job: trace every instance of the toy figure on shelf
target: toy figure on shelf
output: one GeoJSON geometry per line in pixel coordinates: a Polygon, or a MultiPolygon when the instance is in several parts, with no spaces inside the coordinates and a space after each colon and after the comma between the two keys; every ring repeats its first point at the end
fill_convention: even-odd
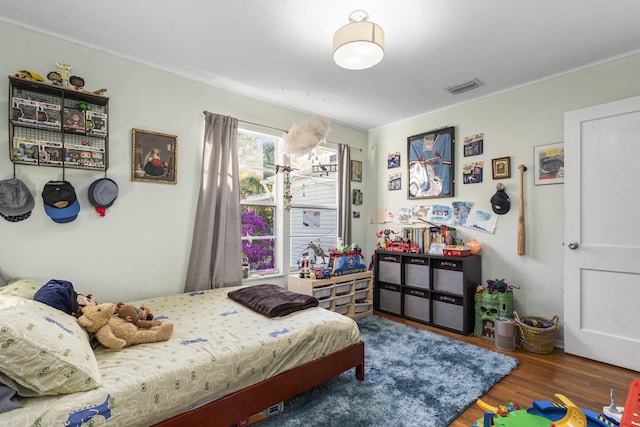
{"type": "Polygon", "coordinates": [[[394,230],[388,229],[384,229],[379,231],[375,236],[379,239],[383,237],[384,237],[383,242],[378,241],[377,246],[378,249],[386,249],[387,242],[391,241],[390,235],[392,234],[396,234],[394,230]]]}
{"type": "Polygon", "coordinates": [[[306,278],[310,277],[311,269],[310,265],[309,252],[305,250],[305,251],[302,252],[302,258],[298,261],[299,273],[299,277],[302,278],[306,278]]]}
{"type": "Polygon", "coordinates": [[[326,262],[325,256],[326,257],[324,250],[319,246],[320,245],[312,242],[309,242],[307,249],[309,249],[313,250],[314,256],[314,264],[317,264],[318,258],[322,258],[322,263],[325,264],[326,262]]]}
{"type": "Polygon", "coordinates": [[[56,63],[56,64],[58,68],[58,73],[60,74],[63,87],[68,87],[69,83],[70,73],[72,67],[68,64],[63,61],[61,61],[56,63]]]}

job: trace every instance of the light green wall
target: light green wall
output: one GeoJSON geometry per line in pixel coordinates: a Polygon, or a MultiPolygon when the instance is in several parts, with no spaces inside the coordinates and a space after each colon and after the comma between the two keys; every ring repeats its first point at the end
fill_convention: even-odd
{"type": "MultiPolygon", "coordinates": [[[[413,118],[370,132],[367,171],[373,180],[365,196],[370,198],[370,207],[393,209],[420,204],[450,203],[454,201],[469,201],[482,208],[491,210],[489,200],[496,190],[496,183],[503,182],[511,200],[511,212],[499,217],[495,234],[489,234],[461,227],[456,228],[466,241],[475,237],[482,245],[482,270],[483,284],[487,279],[505,278],[509,284],[522,287],[514,291],[515,309],[522,315],[536,315],[550,318],[556,314],[563,318],[563,208],[564,184],[533,186],[533,151],[535,146],[563,142],[564,112],[633,96],[640,95],[640,54],[630,56],[451,108],[413,118]],[[455,150],[455,198],[407,201],[407,137],[444,126],[455,126],[457,143],[455,150]],[[526,256],[517,255],[517,228],[519,201],[519,163],[528,167],[524,180],[524,198],[527,236],[526,256]],[[387,191],[386,183],[389,172],[386,167],[386,154],[397,150],[402,152],[402,191],[387,191]],[[484,178],[481,184],[462,184],[462,165],[475,161],[484,161],[484,178]],[[493,181],[491,171],[491,158],[511,156],[512,178],[493,181]],[[484,132],[484,152],[481,156],[463,157],[463,137],[484,132]]],[[[389,226],[369,225],[369,247],[375,247],[377,240],[373,237],[378,230],[389,226]]],[[[624,153],[607,153],[603,149],[603,155],[624,155],[624,153]]]]}
{"type": "MultiPolygon", "coordinates": [[[[63,178],[60,168],[16,166],[17,177],[23,180],[36,196],[36,206],[30,219],[17,223],[0,220],[0,267],[7,275],[47,280],[53,278],[71,280],[80,291],[94,293],[99,301],[131,301],[139,298],[175,293],[183,290],[199,186],[204,120],[202,112],[206,110],[281,129],[289,129],[292,124],[310,116],[242,96],[141,64],[5,23],[0,23],[0,74],[13,75],[20,69],[28,69],[43,75],[56,68],[56,62],[63,60],[72,65],[72,74],[85,78],[87,91],[107,87],[106,95],[110,98],[110,165],[108,176],[119,184],[119,197],[104,217],[99,217],[88,202],[87,189],[93,180],[103,177],[102,173],[67,169],[66,177],[76,188],[82,208],[77,221],[63,225],[53,223],[44,213],[41,194],[44,183],[63,178]],[[131,128],[144,129],[178,136],[178,185],[135,182],[130,181],[131,128]]],[[[332,123],[329,139],[363,148],[367,142],[367,133],[332,123]]],[[[0,155],[0,179],[11,178],[13,171],[6,144],[4,155],[0,155]]],[[[8,79],[0,88],[0,110],[8,117],[8,79]]],[[[0,120],[0,140],[7,144],[8,137],[7,120],[0,120]]],[[[365,239],[365,227],[356,225],[354,239],[365,239]]],[[[353,158],[364,159],[364,153],[354,150],[353,158]]]]}

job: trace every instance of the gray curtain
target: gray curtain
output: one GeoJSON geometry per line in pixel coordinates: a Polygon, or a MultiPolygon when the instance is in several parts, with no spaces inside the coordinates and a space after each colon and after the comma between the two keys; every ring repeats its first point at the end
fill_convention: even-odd
{"type": "Polygon", "coordinates": [[[350,165],[351,161],[350,156],[350,146],[343,144],[339,144],[338,153],[338,199],[339,203],[338,210],[338,236],[341,237],[345,245],[350,245],[351,243],[351,204],[350,165]]]}
{"type": "Polygon", "coordinates": [[[184,291],[187,292],[240,285],[242,281],[242,267],[240,200],[237,137],[238,119],[206,112],[201,182],[195,220],[190,258],[184,291]]]}

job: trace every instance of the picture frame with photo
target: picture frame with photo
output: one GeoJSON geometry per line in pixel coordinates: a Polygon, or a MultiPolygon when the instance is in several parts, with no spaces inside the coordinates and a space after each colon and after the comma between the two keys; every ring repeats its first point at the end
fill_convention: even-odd
{"type": "Polygon", "coordinates": [[[492,159],[492,175],[494,180],[499,179],[504,179],[511,178],[511,163],[510,156],[506,156],[508,157],[504,157],[492,159]]]}
{"type": "Polygon", "coordinates": [[[362,182],[362,168],[363,166],[362,161],[355,160],[351,160],[351,181],[358,182],[362,182]]]}
{"type": "Polygon", "coordinates": [[[132,148],[131,181],[139,181],[172,184],[177,184],[177,174],[178,136],[139,129],[132,129],[132,148]]]}

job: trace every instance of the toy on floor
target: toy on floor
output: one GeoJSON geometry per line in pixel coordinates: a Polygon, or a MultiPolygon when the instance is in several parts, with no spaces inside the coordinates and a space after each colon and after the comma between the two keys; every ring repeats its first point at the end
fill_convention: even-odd
{"type": "Polygon", "coordinates": [[[547,401],[533,401],[531,408],[524,410],[513,404],[504,406],[494,407],[480,400],[476,402],[485,412],[484,417],[474,422],[473,427],[487,427],[491,426],[502,427],[612,427],[616,425],[603,416],[594,412],[578,407],[562,394],[554,395],[564,403],[560,405],[547,401]]]}

